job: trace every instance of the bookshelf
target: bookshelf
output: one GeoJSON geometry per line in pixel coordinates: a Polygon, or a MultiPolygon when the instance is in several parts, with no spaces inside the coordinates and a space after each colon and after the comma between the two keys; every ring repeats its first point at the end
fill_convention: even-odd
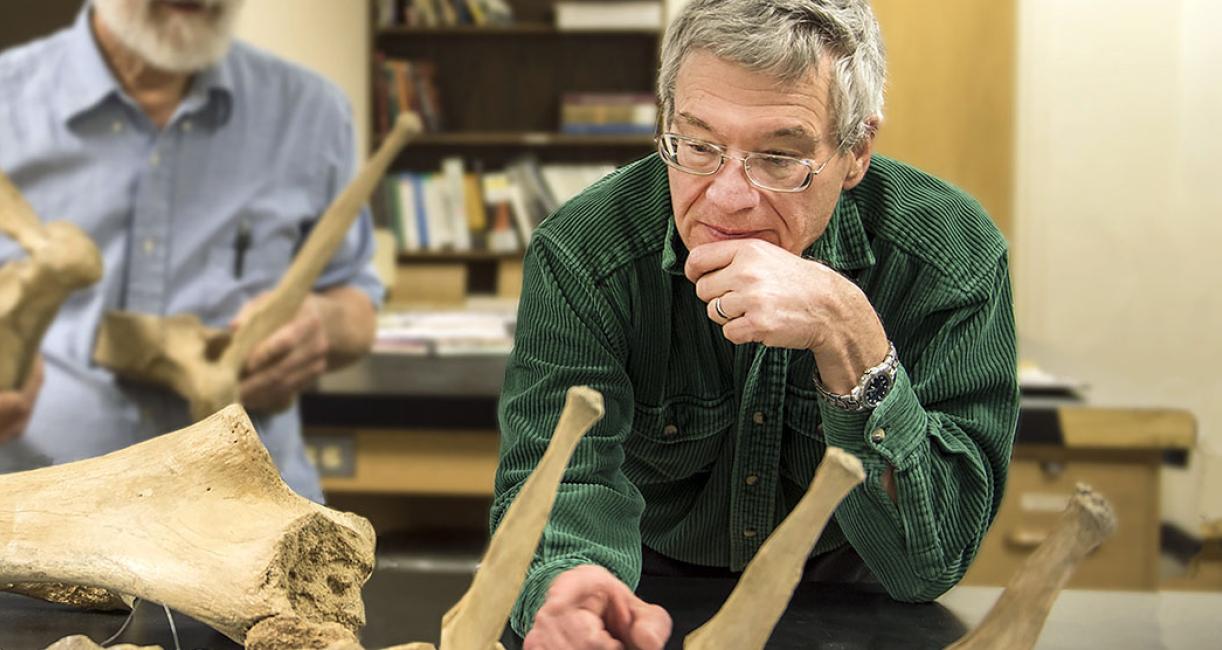
{"type": "MultiPolygon", "coordinates": [[[[556,0],[507,0],[513,21],[506,24],[458,24],[423,26],[404,24],[403,17],[415,0],[372,0],[372,142],[379,141],[379,125],[388,123],[386,93],[395,94],[393,73],[384,67],[386,61],[426,62],[436,94],[436,127],[412,142],[393,164],[391,174],[434,174],[447,158],[461,157],[465,173],[500,172],[528,155],[539,165],[625,164],[653,151],[652,133],[574,133],[562,131],[562,102],[575,94],[653,95],[661,33],[659,28],[640,29],[624,28],[566,30],[556,26],[556,0]],[[377,89],[390,76],[391,89],[377,89]],[[394,7],[393,20],[387,20],[387,7],[394,7]]],[[[469,250],[419,250],[409,244],[397,253],[398,273],[395,283],[401,295],[420,283],[463,287],[463,294],[513,295],[519,275],[523,232],[517,232],[517,252],[493,252],[476,242],[469,250]]],[[[437,302],[437,293],[432,291],[425,302],[437,302]]]]}

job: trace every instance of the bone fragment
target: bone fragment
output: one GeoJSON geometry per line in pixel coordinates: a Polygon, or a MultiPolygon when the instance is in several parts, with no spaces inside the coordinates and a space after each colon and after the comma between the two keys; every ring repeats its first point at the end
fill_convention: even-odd
{"type": "Polygon", "coordinates": [[[842,499],[866,477],[861,463],[854,455],[835,447],[829,447],[806,493],[794,509],[769,537],[743,572],[735,588],[716,615],[705,624],[687,635],[683,646],[689,650],[708,650],[730,648],[745,650],[763,648],[784,611],[801,577],[804,565],[827,522],[842,499]]]}
{"type": "MultiPolygon", "coordinates": [[[[532,472],[508,509],[473,579],[471,587],[442,618],[440,650],[505,650],[498,641],[518,595],[550,514],[563,473],[579,441],[604,414],[602,394],[590,388],[582,386],[569,388],[564,407],[543,457],[532,472]]],[[[432,643],[414,642],[395,646],[384,650],[438,650],[432,643]]],[[[357,642],[338,642],[325,650],[364,650],[357,642]]]]}
{"type": "Polygon", "coordinates": [[[295,494],[282,480],[244,411],[236,404],[197,424],[100,457],[0,477],[0,582],[57,582],[90,585],[170,606],[242,643],[253,624],[273,616],[292,615],[316,623],[336,622],[355,634],[365,623],[360,589],[373,570],[375,534],[367,519],[331,510],[295,494]]]}
{"type": "Polygon", "coordinates": [[[1022,564],[995,604],[978,625],[959,641],[949,646],[947,650],[1027,650],[1035,646],[1048,614],[1058,595],[1082,559],[1114,533],[1116,522],[1115,514],[1107,500],[1087,486],[1079,484],[1055,530],[1022,564]]]}
{"type": "Polygon", "coordinates": [[[548,520],[563,473],[580,439],[603,416],[604,408],[601,394],[587,387],[572,387],[567,393],[565,405],[543,457],[524,484],[494,536],[469,589],[454,607],[442,619],[440,650],[491,650],[502,632],[533,558],[544,528],[548,520]]]}
{"type": "Polygon", "coordinates": [[[127,378],[166,385],[188,400],[193,418],[199,420],[238,400],[239,371],[253,347],[292,319],[390,164],[409,139],[421,130],[419,118],[414,113],[403,113],[374,155],[316,223],[310,235],[273,291],[255,308],[242,326],[229,338],[225,332],[206,328],[194,316],[180,315],[165,319],[150,315],[127,312],[109,312],[103,318],[93,356],[94,361],[127,378]]]}
{"type": "Polygon", "coordinates": [[[102,275],[101,256],[93,242],[79,227],[67,222],[54,222],[44,225],[32,208],[9,178],[0,171],[0,232],[14,239],[26,252],[29,257],[0,265],[0,391],[14,389],[24,385],[44,335],[61,306],[72,292],[96,282],[102,275]]]}
{"type": "Polygon", "coordinates": [[[46,650],[162,650],[161,646],[138,646],[130,644],[123,644],[103,647],[92,641],[89,637],[82,635],[74,635],[62,639],[47,647],[46,650]]]}
{"type": "Polygon", "coordinates": [[[43,600],[48,602],[67,605],[87,610],[108,611],[132,610],[134,599],[129,596],[118,595],[100,588],[59,583],[0,583],[0,591],[5,591],[43,600]]]}

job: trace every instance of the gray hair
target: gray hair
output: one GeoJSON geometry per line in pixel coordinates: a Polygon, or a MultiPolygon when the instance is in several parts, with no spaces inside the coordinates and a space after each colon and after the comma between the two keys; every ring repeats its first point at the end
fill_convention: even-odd
{"type": "Polygon", "coordinates": [[[831,58],[833,74],[829,90],[832,117],[841,151],[853,149],[871,134],[873,121],[881,120],[886,72],[884,48],[880,31],[868,0],[691,0],[669,26],[662,46],[658,88],[665,125],[674,118],[675,85],[678,72],[687,55],[700,49],[756,72],[768,73],[784,84],[797,82],[809,69],[819,69],[822,58],[831,58]]]}

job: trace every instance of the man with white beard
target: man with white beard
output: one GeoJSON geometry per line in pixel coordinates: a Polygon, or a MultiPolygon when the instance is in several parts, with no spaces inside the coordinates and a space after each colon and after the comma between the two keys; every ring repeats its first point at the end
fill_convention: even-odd
{"type": "MultiPolygon", "coordinates": [[[[214,328],[240,323],[252,302],[276,284],[312,225],[354,173],[354,135],[349,107],[338,89],[314,74],[230,38],[241,0],[95,0],[86,3],[72,27],[0,55],[0,165],[45,220],[73,220],[94,239],[105,261],[102,281],[69,297],[42,342],[42,372],[23,389],[0,394],[0,472],[103,454],[191,423],[185,401],[164,389],[125,383],[89,361],[100,319],[106,311],[123,310],[163,315],[192,313],[214,328]]],[[[317,473],[306,460],[295,399],[299,391],[326,370],[357,359],[371,347],[382,289],[372,270],[372,227],[367,213],[354,226],[294,319],[258,346],[248,357],[239,394],[287,483],[305,497],[322,500],[317,473]]],[[[12,241],[0,241],[0,263],[22,255],[12,241]]]]}

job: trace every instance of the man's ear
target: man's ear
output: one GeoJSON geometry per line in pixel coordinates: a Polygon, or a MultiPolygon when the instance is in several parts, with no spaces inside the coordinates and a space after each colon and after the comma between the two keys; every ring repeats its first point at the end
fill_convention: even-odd
{"type": "Polygon", "coordinates": [[[876,118],[870,118],[867,122],[866,134],[862,141],[856,145],[850,153],[851,157],[850,165],[842,186],[843,190],[849,190],[856,186],[865,176],[870,164],[874,140],[880,121],[876,118]]]}

